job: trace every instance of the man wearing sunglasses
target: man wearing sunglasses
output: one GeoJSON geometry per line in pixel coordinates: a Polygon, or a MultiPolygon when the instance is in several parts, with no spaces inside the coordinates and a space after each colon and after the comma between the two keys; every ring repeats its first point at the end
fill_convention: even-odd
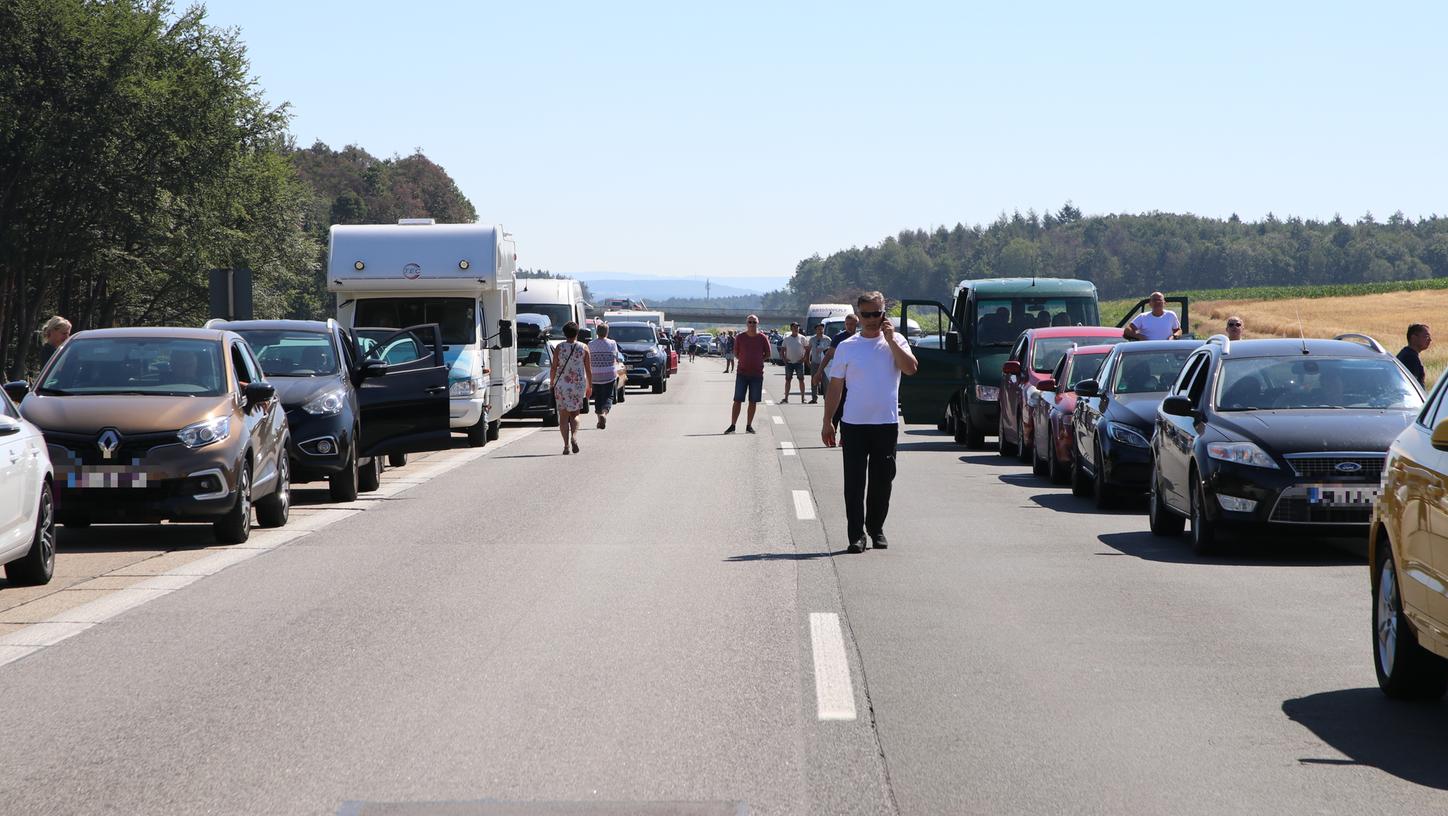
{"type": "Polygon", "coordinates": [[[843,449],[844,489],[849,553],[864,552],[867,533],[874,547],[881,550],[889,546],[882,526],[888,513],[892,482],[896,472],[895,460],[899,418],[898,412],[900,375],[915,375],[918,364],[904,336],[896,333],[884,310],[884,296],[877,291],[862,293],[856,301],[862,331],[840,343],[834,351],[821,436],[826,447],[836,446],[836,431],[831,418],[847,387],[850,395],[845,403],[839,433],[843,449]]]}
{"type": "Polygon", "coordinates": [[[1230,341],[1234,341],[1241,340],[1243,335],[1243,321],[1239,316],[1233,315],[1227,318],[1226,325],[1226,335],[1230,341]]]}
{"type": "Polygon", "coordinates": [[[734,399],[732,405],[731,423],[723,433],[728,434],[735,432],[742,403],[748,398],[748,408],[745,432],[756,433],[752,425],[758,403],[761,399],[765,364],[770,356],[770,340],[758,331],[758,318],[754,315],[749,315],[746,321],[746,331],[734,339],[734,358],[737,362],[734,399]]]}

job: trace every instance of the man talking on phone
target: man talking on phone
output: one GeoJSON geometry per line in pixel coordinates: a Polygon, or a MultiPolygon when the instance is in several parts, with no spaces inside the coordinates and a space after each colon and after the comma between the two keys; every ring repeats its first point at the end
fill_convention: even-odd
{"type": "Polygon", "coordinates": [[[821,437],[825,446],[834,447],[837,442],[832,417],[846,387],[851,397],[845,403],[838,437],[843,449],[844,489],[849,553],[861,553],[866,547],[866,535],[877,550],[889,547],[883,527],[888,512],[892,483],[895,473],[900,375],[914,375],[919,365],[903,335],[897,334],[885,313],[884,294],[874,291],[859,295],[856,306],[861,330],[834,348],[821,437]]]}

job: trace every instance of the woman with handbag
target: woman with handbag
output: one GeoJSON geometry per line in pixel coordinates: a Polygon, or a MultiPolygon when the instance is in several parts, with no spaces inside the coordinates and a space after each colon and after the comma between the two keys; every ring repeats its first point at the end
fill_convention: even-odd
{"type": "Polygon", "coordinates": [[[578,429],[578,415],[583,409],[592,391],[592,378],[588,347],[577,340],[579,329],[576,322],[571,321],[562,326],[565,340],[554,350],[550,375],[560,420],[559,425],[564,443],[563,454],[579,453],[579,446],[576,439],[578,429]]]}

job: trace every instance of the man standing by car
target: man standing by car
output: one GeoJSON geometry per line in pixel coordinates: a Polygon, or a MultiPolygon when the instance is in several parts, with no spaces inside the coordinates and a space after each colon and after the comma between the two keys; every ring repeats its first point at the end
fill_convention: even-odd
{"type": "Polygon", "coordinates": [[[782,339],[780,346],[785,365],[785,393],[781,403],[787,403],[789,398],[791,378],[796,378],[799,384],[800,402],[804,401],[805,394],[804,375],[804,367],[808,352],[805,339],[799,332],[799,324],[795,322],[790,324],[790,333],[782,339]]]}
{"type": "Polygon", "coordinates": [[[1226,324],[1226,336],[1231,341],[1237,341],[1242,339],[1243,333],[1243,319],[1236,315],[1232,315],[1227,318],[1226,324]]]}
{"type": "Polygon", "coordinates": [[[818,398],[820,381],[826,355],[831,346],[830,340],[825,334],[825,325],[821,322],[815,326],[814,335],[808,340],[809,360],[809,372],[811,376],[811,404],[817,404],[818,398]]]}
{"type": "Polygon", "coordinates": [[[1426,371],[1420,357],[1420,353],[1427,350],[1432,342],[1431,333],[1428,325],[1415,323],[1410,325],[1407,330],[1407,345],[1398,353],[1397,358],[1418,381],[1422,385],[1426,386],[1426,371]]]}
{"type": "Polygon", "coordinates": [[[600,429],[606,428],[608,414],[614,401],[617,376],[617,363],[620,358],[617,343],[608,337],[609,328],[607,323],[599,322],[595,327],[596,338],[588,342],[588,347],[593,389],[592,394],[597,415],[596,427],[600,429]]]}
{"type": "Polygon", "coordinates": [[[841,402],[847,385],[855,396],[845,404],[839,439],[843,444],[844,489],[849,553],[863,552],[867,533],[876,549],[889,547],[882,527],[888,513],[892,482],[897,470],[895,461],[899,418],[898,410],[900,375],[915,375],[918,364],[904,336],[896,333],[885,315],[884,296],[877,291],[860,294],[856,307],[862,322],[862,331],[833,349],[832,373],[820,438],[827,447],[836,446],[836,433],[831,414],[841,402]]]}
{"type": "Polygon", "coordinates": [[[1166,303],[1165,296],[1160,292],[1153,292],[1149,297],[1150,312],[1139,313],[1126,327],[1122,335],[1128,340],[1160,340],[1177,339],[1182,335],[1182,329],[1178,316],[1173,312],[1165,308],[1166,303]]]}
{"type": "Polygon", "coordinates": [[[755,433],[752,424],[758,403],[761,399],[765,364],[769,358],[769,338],[758,331],[758,317],[751,314],[746,321],[746,332],[734,338],[734,357],[737,361],[734,399],[732,404],[731,423],[724,433],[734,433],[742,404],[747,396],[749,402],[745,432],[755,433]]]}

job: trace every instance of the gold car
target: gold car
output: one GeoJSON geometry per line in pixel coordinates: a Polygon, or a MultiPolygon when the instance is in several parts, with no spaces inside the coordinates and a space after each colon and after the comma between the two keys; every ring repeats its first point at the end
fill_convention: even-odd
{"type": "Polygon", "coordinates": [[[1448,377],[1443,377],[1416,420],[1393,441],[1384,468],[1381,493],[1375,505],[1369,541],[1373,600],[1374,662],[1380,687],[1390,697],[1412,699],[1438,699],[1448,687],[1448,398],[1445,394],[1448,377]]]}

